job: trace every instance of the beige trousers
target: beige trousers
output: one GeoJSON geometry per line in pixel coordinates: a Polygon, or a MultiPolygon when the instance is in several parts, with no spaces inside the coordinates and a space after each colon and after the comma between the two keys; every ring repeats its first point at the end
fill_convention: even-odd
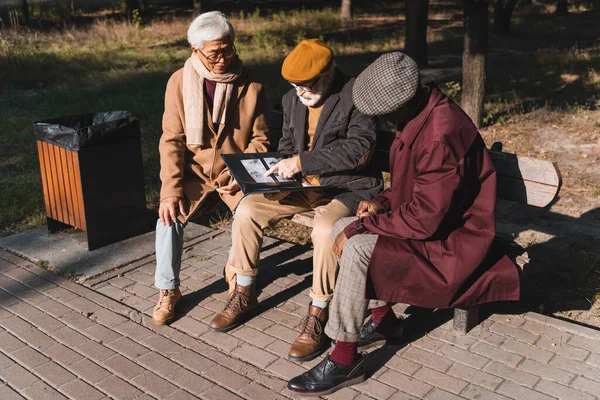
{"type": "Polygon", "coordinates": [[[331,235],[333,225],[340,219],[351,215],[350,210],[341,202],[332,198],[320,191],[293,192],[281,200],[271,200],[263,195],[250,195],[243,198],[236,209],[232,229],[232,247],[228,264],[226,268],[228,282],[232,280],[235,273],[244,276],[255,276],[258,272],[258,265],[263,238],[263,229],[274,225],[283,218],[299,213],[311,210],[315,211],[314,225],[311,235],[314,248],[313,257],[313,281],[310,297],[318,301],[329,301],[333,294],[337,272],[337,259],[332,250],[333,242],[331,235]]]}

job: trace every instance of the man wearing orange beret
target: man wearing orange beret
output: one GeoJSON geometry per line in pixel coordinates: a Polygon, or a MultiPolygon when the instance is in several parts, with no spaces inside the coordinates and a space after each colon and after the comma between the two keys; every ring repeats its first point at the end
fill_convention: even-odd
{"type": "Polygon", "coordinates": [[[264,229],[275,224],[283,218],[309,210],[315,210],[314,226],[311,236],[314,247],[313,260],[313,278],[308,311],[301,324],[301,333],[291,347],[288,358],[298,361],[308,361],[318,356],[324,349],[328,341],[323,331],[328,318],[328,303],[332,296],[337,274],[337,259],[332,250],[333,242],[331,236],[332,227],[340,218],[355,215],[359,202],[370,199],[382,190],[381,172],[368,165],[376,143],[376,119],[358,111],[352,101],[353,78],[346,77],[335,65],[332,51],[321,39],[302,40],[285,59],[282,68],[282,75],[293,87],[283,96],[283,136],[279,143],[279,150],[286,158],[273,166],[268,173],[276,172],[287,179],[298,174],[309,184],[323,187],[322,189],[291,193],[283,196],[255,195],[246,196],[237,207],[232,228],[232,249],[226,268],[226,275],[230,289],[230,297],[224,310],[215,316],[210,325],[213,331],[225,332],[239,325],[258,305],[255,290],[255,278],[258,272],[258,264],[264,229]]]}

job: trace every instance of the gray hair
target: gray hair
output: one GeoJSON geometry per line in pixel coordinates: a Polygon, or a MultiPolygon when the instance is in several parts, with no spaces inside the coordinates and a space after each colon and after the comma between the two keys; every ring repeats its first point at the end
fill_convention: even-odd
{"type": "Polygon", "coordinates": [[[199,50],[203,48],[206,42],[217,40],[229,36],[233,42],[235,35],[233,27],[224,14],[218,11],[211,11],[199,15],[190,25],[187,32],[188,40],[191,46],[199,50]]]}

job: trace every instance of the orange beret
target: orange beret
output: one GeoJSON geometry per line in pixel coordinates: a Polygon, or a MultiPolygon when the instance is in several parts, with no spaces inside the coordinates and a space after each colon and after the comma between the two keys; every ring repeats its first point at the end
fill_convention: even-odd
{"type": "Polygon", "coordinates": [[[284,60],[282,67],[281,73],[284,79],[291,82],[298,83],[309,82],[325,71],[331,64],[333,60],[333,51],[321,39],[307,39],[301,41],[284,60]]]}

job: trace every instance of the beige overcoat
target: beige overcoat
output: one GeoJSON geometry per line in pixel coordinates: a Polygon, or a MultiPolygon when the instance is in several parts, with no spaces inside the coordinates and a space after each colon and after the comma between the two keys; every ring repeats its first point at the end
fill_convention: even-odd
{"type": "MultiPolygon", "coordinates": [[[[162,182],[160,200],[174,196],[183,197],[186,205],[186,213],[178,217],[183,223],[195,214],[199,214],[214,204],[208,204],[207,196],[217,188],[228,185],[232,180],[220,154],[266,152],[269,146],[267,117],[268,106],[265,92],[261,84],[255,80],[249,70],[244,67],[242,74],[234,83],[235,87],[228,105],[225,125],[212,125],[212,114],[205,103],[205,134],[210,136],[210,146],[200,148],[187,146],[186,141],[185,120],[183,98],[183,69],[176,71],[168,81],[165,96],[165,107],[162,126],[163,131],[159,145],[160,161],[161,167],[160,176],[162,182]]],[[[235,209],[243,195],[240,190],[235,196],[218,194],[231,210],[235,209]]]]}

